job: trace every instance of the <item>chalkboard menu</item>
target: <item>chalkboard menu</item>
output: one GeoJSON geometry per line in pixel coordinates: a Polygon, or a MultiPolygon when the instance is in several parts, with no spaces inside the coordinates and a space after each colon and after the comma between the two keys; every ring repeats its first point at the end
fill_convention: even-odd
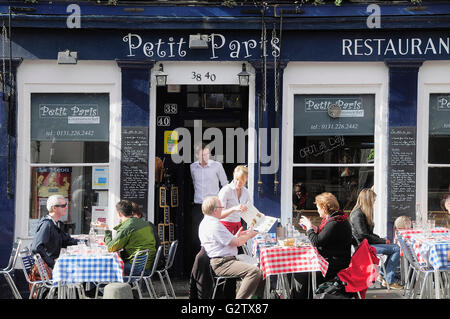
{"type": "Polygon", "coordinates": [[[363,135],[374,135],[374,129],[375,94],[346,94],[344,95],[294,95],[294,136],[325,136],[336,135],[340,136],[363,135]]]}
{"type": "Polygon", "coordinates": [[[120,193],[121,199],[126,199],[136,202],[145,213],[147,207],[148,179],[148,151],[149,147],[148,136],[148,127],[122,127],[121,144],[121,178],[120,193]]]}
{"type": "Polygon", "coordinates": [[[389,137],[389,153],[388,210],[389,219],[392,221],[399,216],[405,215],[415,220],[415,203],[416,181],[416,127],[391,127],[389,137]]]}

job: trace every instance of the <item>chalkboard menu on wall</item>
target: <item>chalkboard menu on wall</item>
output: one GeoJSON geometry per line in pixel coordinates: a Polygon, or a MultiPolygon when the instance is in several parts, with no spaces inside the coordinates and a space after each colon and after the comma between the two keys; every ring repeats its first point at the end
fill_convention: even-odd
{"type": "Polygon", "coordinates": [[[136,202],[145,214],[147,207],[148,179],[148,127],[122,127],[121,144],[121,178],[120,193],[121,199],[126,199],[136,202]]]}
{"type": "Polygon", "coordinates": [[[388,214],[390,221],[394,221],[398,216],[405,215],[415,220],[415,200],[416,178],[416,127],[391,127],[389,137],[389,165],[388,198],[388,214]]]}

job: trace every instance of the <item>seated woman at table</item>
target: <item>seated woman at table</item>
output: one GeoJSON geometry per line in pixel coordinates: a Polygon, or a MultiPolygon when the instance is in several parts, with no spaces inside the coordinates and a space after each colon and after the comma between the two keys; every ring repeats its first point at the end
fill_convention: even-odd
{"type": "Polygon", "coordinates": [[[388,257],[385,264],[387,274],[384,274],[384,278],[379,278],[383,286],[386,287],[385,279],[391,289],[400,289],[403,287],[396,282],[400,279],[397,270],[400,266],[400,247],[394,244],[390,244],[390,240],[381,237],[373,233],[374,226],[373,215],[376,196],[375,192],[371,189],[362,189],[358,197],[357,202],[350,215],[350,221],[353,235],[358,244],[365,238],[372,247],[376,248],[377,254],[387,255],[388,257]]]}
{"type": "Polygon", "coordinates": [[[240,212],[246,212],[248,207],[244,204],[250,203],[250,196],[245,184],[247,183],[248,175],[248,170],[246,166],[242,165],[239,165],[234,169],[232,182],[224,186],[218,193],[218,198],[223,206],[223,210],[220,219],[220,221],[234,236],[241,227],[241,219],[240,212]]]}
{"type": "Polygon", "coordinates": [[[116,205],[116,209],[120,220],[120,224],[113,228],[117,231],[116,237],[112,238],[112,232],[106,225],[104,241],[108,248],[108,251],[112,252],[122,250],[121,257],[124,261],[124,272],[126,276],[130,273],[133,260],[136,253],[141,250],[148,249],[149,253],[145,269],[146,269],[145,274],[149,274],[156,254],[156,242],[154,233],[149,223],[142,219],[138,218],[133,218],[133,212],[132,203],[127,200],[121,200],[116,205]]]}
{"type": "MultiPolygon", "coordinates": [[[[340,270],[347,268],[351,259],[351,248],[352,238],[351,227],[346,214],[340,210],[339,204],[335,196],[330,193],[326,192],[315,196],[315,203],[322,221],[319,227],[314,226],[308,217],[302,216],[299,223],[302,228],[306,229],[306,234],[314,247],[316,247],[318,251],[329,263],[328,269],[325,277],[322,276],[321,272],[317,272],[316,277],[317,285],[330,280],[334,278],[340,270]]],[[[295,273],[293,278],[294,280],[294,288],[290,295],[294,298],[308,298],[308,288],[309,273],[295,273]]],[[[312,293],[309,294],[312,298],[312,293]]]]}

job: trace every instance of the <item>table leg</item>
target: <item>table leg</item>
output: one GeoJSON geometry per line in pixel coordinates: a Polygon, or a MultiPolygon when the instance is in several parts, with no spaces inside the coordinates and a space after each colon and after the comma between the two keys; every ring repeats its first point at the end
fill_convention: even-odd
{"type": "Polygon", "coordinates": [[[434,273],[434,279],[435,291],[435,295],[436,299],[440,299],[440,276],[439,271],[435,270],[434,273]]]}
{"type": "Polygon", "coordinates": [[[316,273],[314,270],[312,273],[312,283],[313,295],[313,299],[317,298],[316,297],[316,293],[315,292],[317,288],[316,277],[316,273]]]}

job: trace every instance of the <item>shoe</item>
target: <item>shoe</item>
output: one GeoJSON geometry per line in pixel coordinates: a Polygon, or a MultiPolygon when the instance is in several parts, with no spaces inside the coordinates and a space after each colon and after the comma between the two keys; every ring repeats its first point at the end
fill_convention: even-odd
{"type": "Polygon", "coordinates": [[[379,281],[380,283],[383,287],[387,287],[387,284],[383,277],[380,275],[379,275],[377,279],[378,283],[379,281]]]}
{"type": "MultiPolygon", "coordinates": [[[[399,285],[401,284],[395,283],[391,283],[390,285],[389,283],[389,288],[391,289],[398,290],[403,289],[403,286],[399,285]]],[[[382,285],[385,287],[388,287],[384,285],[382,285]]]]}

